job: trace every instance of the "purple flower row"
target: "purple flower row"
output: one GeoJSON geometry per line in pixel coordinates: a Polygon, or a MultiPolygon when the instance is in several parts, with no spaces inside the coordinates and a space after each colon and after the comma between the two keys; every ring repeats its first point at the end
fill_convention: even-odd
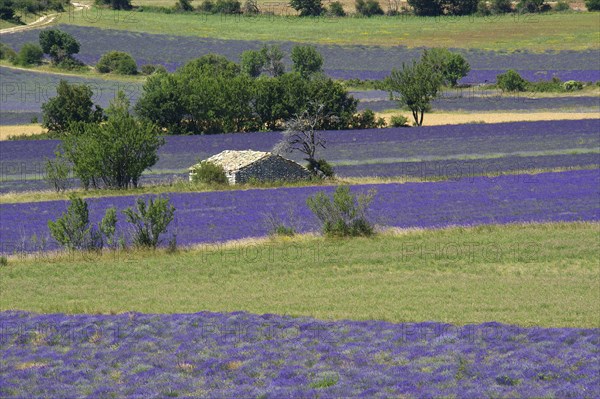
{"type": "MultiPolygon", "coordinates": [[[[454,225],[471,225],[525,222],[578,221],[600,221],[600,169],[532,175],[507,175],[495,178],[483,177],[465,177],[441,182],[367,185],[353,187],[354,193],[376,188],[377,196],[373,203],[371,216],[374,222],[384,226],[432,228],[454,225]]],[[[177,235],[178,243],[186,245],[264,236],[270,232],[266,219],[270,214],[290,224],[289,215],[292,209],[298,220],[303,221],[294,226],[300,232],[317,231],[317,222],[306,205],[306,198],[320,191],[332,192],[333,187],[301,187],[296,188],[260,189],[215,192],[170,194],[171,202],[176,207],[175,220],[169,233],[177,235]]],[[[0,204],[0,235],[2,239],[0,252],[9,253],[35,250],[41,239],[48,239],[43,250],[58,248],[48,234],[47,221],[57,219],[67,208],[67,201],[49,201],[45,202],[6,204],[0,204]],[[35,234],[37,243],[30,240],[35,234]]],[[[131,196],[89,199],[91,221],[97,223],[110,206],[121,210],[134,204],[135,198],[131,196]]],[[[122,216],[118,226],[121,232],[128,232],[122,216]]]]}
{"type": "Polygon", "coordinates": [[[339,398],[344,397],[385,398],[389,397],[426,398],[440,397],[479,398],[537,397],[594,398],[600,381],[600,365],[597,360],[600,329],[522,327],[492,322],[459,326],[432,322],[395,324],[381,321],[323,321],[305,317],[296,318],[269,314],[256,315],[243,312],[154,315],[134,313],[115,315],[40,315],[17,311],[0,312],[2,368],[0,376],[0,396],[4,398],[27,398],[59,397],[64,398],[101,397],[143,398],[176,397],[244,398],[251,397],[339,398]]]}

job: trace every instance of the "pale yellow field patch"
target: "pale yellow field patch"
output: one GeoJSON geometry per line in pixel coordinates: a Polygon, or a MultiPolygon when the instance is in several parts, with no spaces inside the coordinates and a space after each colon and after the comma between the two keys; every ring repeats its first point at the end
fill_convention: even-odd
{"type": "Polygon", "coordinates": [[[0,140],[8,140],[9,136],[30,135],[45,133],[47,131],[39,124],[29,124],[25,125],[12,125],[0,126],[0,140]]]}
{"type": "MultiPolygon", "coordinates": [[[[509,122],[532,121],[569,120],[588,119],[596,119],[600,118],[600,113],[592,112],[581,112],[577,113],[559,112],[539,112],[517,113],[495,113],[426,113],[423,119],[423,126],[431,126],[461,124],[472,123],[496,123],[509,122]]],[[[388,123],[392,115],[403,115],[409,119],[409,124],[412,124],[413,120],[412,115],[408,112],[403,111],[399,112],[393,112],[375,113],[379,117],[384,117],[388,123]]]]}

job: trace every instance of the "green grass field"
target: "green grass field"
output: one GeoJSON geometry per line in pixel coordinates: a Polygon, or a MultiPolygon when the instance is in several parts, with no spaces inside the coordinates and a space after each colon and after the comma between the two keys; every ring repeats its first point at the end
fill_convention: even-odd
{"type": "Polygon", "coordinates": [[[459,48],[473,48],[495,50],[581,50],[600,47],[598,36],[600,22],[599,13],[557,13],[502,16],[496,19],[469,16],[447,18],[391,17],[353,18],[304,18],[263,15],[259,17],[181,14],[168,14],[144,12],[121,12],[102,9],[98,11],[78,11],[58,19],[58,23],[143,32],[225,39],[308,42],[322,44],[395,46],[402,45],[411,47],[428,46],[459,48]]]}
{"type": "Polygon", "coordinates": [[[249,312],[306,315],[322,319],[377,319],[397,322],[431,320],[461,324],[495,321],[528,326],[546,326],[599,327],[600,301],[598,301],[600,278],[598,265],[600,224],[596,223],[563,223],[559,224],[491,226],[384,234],[371,239],[330,240],[317,237],[298,237],[294,241],[281,239],[243,245],[180,251],[176,255],[160,252],[104,254],[100,257],[78,255],[37,259],[10,259],[8,266],[0,267],[1,310],[16,309],[46,313],[104,313],[133,311],[155,313],[244,310],[249,312]]]}

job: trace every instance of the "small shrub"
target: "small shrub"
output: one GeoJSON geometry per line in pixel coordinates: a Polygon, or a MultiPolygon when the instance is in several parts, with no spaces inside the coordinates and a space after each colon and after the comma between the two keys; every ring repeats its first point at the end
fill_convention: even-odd
{"type": "Polygon", "coordinates": [[[87,247],[89,243],[91,228],[89,221],[89,214],[87,202],[80,198],[71,195],[71,202],[68,207],[67,212],[62,214],[56,221],[48,221],[48,227],[53,238],[61,245],[71,250],[79,249],[83,249],[87,247]]]}
{"type": "Polygon", "coordinates": [[[38,118],[39,117],[35,116],[31,118],[30,123],[33,124],[38,124],[39,122],[38,118]]]}
{"type": "Polygon", "coordinates": [[[333,16],[342,17],[346,16],[346,13],[344,9],[342,4],[338,1],[333,1],[329,6],[328,10],[328,14],[333,16]]]}
{"type": "Polygon", "coordinates": [[[600,0],[587,0],[585,3],[586,7],[588,10],[589,11],[600,11],[600,0]]]}
{"type": "Polygon", "coordinates": [[[558,1],[554,7],[553,8],[554,11],[565,11],[570,10],[570,8],[569,4],[563,1],[558,1]]]}
{"type": "Polygon", "coordinates": [[[365,129],[380,128],[386,126],[385,120],[381,118],[376,118],[374,111],[367,109],[362,112],[358,114],[353,116],[352,123],[352,127],[355,129],[365,129]]]}
{"type": "Polygon", "coordinates": [[[319,159],[308,163],[307,168],[313,175],[318,176],[324,178],[332,178],[335,174],[334,168],[324,159],[319,159]]]}
{"type": "Polygon", "coordinates": [[[509,13],[513,11],[512,5],[512,1],[510,0],[492,0],[491,5],[491,9],[492,13],[496,14],[500,14],[509,13]]]}
{"type": "Polygon", "coordinates": [[[112,207],[106,210],[105,215],[99,224],[98,228],[102,235],[104,236],[109,247],[113,247],[116,243],[115,238],[117,219],[117,212],[116,208],[112,207]]]}
{"type": "Polygon", "coordinates": [[[128,208],[121,212],[125,214],[127,222],[133,225],[134,230],[133,237],[133,244],[139,247],[156,248],[160,242],[160,235],[166,232],[169,225],[174,218],[175,208],[169,202],[168,198],[157,197],[156,199],[150,198],[147,203],[141,198],[136,199],[136,209],[128,208]]]}
{"type": "Polygon", "coordinates": [[[569,92],[574,91],[578,91],[583,89],[583,83],[579,81],[571,80],[563,83],[563,86],[564,90],[569,92]]]}
{"type": "Polygon", "coordinates": [[[167,72],[166,68],[162,65],[148,64],[144,65],[140,68],[141,73],[145,75],[151,75],[157,73],[165,73],[167,72]]]}
{"type": "Polygon", "coordinates": [[[360,15],[368,17],[375,15],[385,15],[378,1],[374,0],[356,0],[355,5],[357,13],[360,15]]]}
{"type": "Polygon", "coordinates": [[[0,60],[5,60],[12,61],[16,58],[17,54],[12,48],[7,45],[3,43],[0,43],[0,60]]]}
{"type": "Polygon", "coordinates": [[[45,168],[45,180],[56,192],[60,192],[64,191],[70,187],[69,178],[71,167],[65,158],[58,152],[55,160],[46,159],[45,168]]]}
{"type": "Polygon", "coordinates": [[[507,73],[497,75],[497,85],[501,90],[509,92],[516,92],[525,91],[527,86],[527,81],[520,76],[517,72],[511,69],[506,72],[507,73]]]}
{"type": "Polygon", "coordinates": [[[0,266],[7,266],[8,264],[8,260],[6,256],[0,256],[0,266]]]}
{"type": "Polygon", "coordinates": [[[221,14],[241,14],[241,3],[237,0],[217,0],[214,5],[213,12],[221,14]]]}
{"type": "Polygon", "coordinates": [[[20,50],[14,59],[13,63],[17,65],[24,66],[38,65],[42,63],[43,52],[40,46],[36,44],[32,43],[25,43],[20,50]]]}
{"type": "Polygon", "coordinates": [[[174,8],[179,11],[189,12],[193,11],[193,7],[190,0],[178,0],[176,3],[174,8]]]}
{"type": "Polygon", "coordinates": [[[320,221],[322,225],[322,231],[327,236],[336,236],[340,237],[353,236],[371,236],[374,232],[374,227],[367,217],[367,209],[374,197],[375,193],[374,191],[356,196],[351,194],[348,185],[337,186],[332,198],[330,198],[323,192],[319,192],[315,196],[307,198],[307,204],[310,209],[320,221]]]}
{"type": "Polygon", "coordinates": [[[135,75],[137,72],[137,65],[132,56],[125,52],[117,51],[109,51],[102,56],[96,65],[96,70],[101,73],[114,73],[124,75],[135,75]]]}
{"type": "Polygon", "coordinates": [[[211,162],[203,161],[198,164],[194,166],[190,173],[191,181],[194,183],[219,184],[228,184],[228,180],[224,169],[220,166],[211,162]]]}
{"type": "Polygon", "coordinates": [[[527,90],[534,92],[562,92],[565,90],[563,84],[559,78],[554,77],[550,80],[544,80],[536,82],[529,82],[527,85],[527,90]]]}
{"type": "Polygon", "coordinates": [[[393,115],[391,118],[390,123],[392,127],[408,127],[408,118],[402,115],[393,115]]]}
{"type": "Polygon", "coordinates": [[[82,70],[86,68],[85,64],[82,62],[78,60],[71,57],[69,57],[62,60],[56,64],[56,67],[60,69],[68,70],[72,71],[73,70],[82,70]]]}
{"type": "Polygon", "coordinates": [[[246,14],[251,15],[255,15],[260,14],[260,10],[258,6],[257,0],[246,0],[246,1],[243,6],[243,13],[246,14]]]}

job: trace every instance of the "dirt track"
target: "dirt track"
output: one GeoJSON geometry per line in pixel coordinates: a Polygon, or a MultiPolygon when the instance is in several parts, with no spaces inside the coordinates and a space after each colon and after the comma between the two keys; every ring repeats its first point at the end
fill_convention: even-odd
{"type": "MultiPolygon", "coordinates": [[[[35,21],[29,24],[2,29],[0,30],[0,34],[10,34],[38,28],[43,27],[50,24],[56,20],[60,15],[60,13],[55,13],[53,14],[45,15],[39,18],[35,21]]],[[[92,7],[89,5],[85,5],[80,3],[72,2],[75,11],[92,7]]]]}

